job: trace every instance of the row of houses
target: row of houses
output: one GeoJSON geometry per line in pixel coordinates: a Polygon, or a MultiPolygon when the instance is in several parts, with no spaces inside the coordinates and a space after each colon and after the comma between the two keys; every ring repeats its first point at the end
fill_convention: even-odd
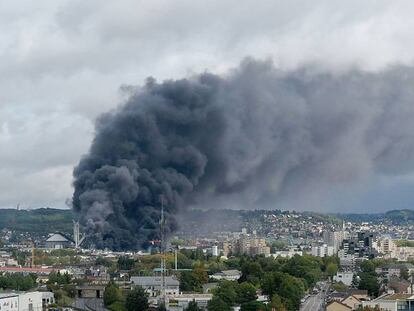
{"type": "Polygon", "coordinates": [[[362,306],[364,301],[368,301],[370,299],[366,290],[360,290],[352,289],[345,292],[336,292],[331,295],[331,300],[328,304],[326,308],[327,311],[345,311],[358,310],[362,306]]]}

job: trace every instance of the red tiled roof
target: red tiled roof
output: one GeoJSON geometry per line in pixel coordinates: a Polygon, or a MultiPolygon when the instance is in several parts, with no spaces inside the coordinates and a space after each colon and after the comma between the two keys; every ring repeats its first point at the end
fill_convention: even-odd
{"type": "Polygon", "coordinates": [[[19,272],[38,273],[50,273],[50,272],[54,271],[54,269],[48,268],[39,268],[21,267],[10,267],[6,266],[4,267],[0,267],[0,272],[19,272]]]}

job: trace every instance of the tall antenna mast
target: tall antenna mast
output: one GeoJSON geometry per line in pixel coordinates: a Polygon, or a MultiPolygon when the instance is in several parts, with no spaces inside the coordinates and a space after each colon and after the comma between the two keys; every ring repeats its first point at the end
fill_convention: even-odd
{"type": "Polygon", "coordinates": [[[165,227],[164,206],[164,199],[163,195],[160,195],[161,207],[160,229],[160,236],[161,244],[160,242],[161,262],[161,298],[164,305],[165,307],[166,305],[166,294],[165,287],[166,289],[165,278],[166,263],[165,256],[165,227]]]}

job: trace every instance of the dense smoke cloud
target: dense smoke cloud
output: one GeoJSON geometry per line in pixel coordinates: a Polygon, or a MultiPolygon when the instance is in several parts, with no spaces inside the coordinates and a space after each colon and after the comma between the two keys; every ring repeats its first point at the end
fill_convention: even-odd
{"type": "Polygon", "coordinates": [[[115,111],[105,114],[97,121],[95,138],[89,152],[74,170],[75,186],[73,205],[83,224],[91,234],[95,234],[100,246],[106,246],[116,249],[137,249],[146,246],[147,241],[158,237],[158,222],[160,215],[160,194],[164,197],[169,230],[176,230],[176,224],[173,215],[191,205],[210,206],[220,201],[218,208],[233,205],[256,208],[277,201],[280,197],[299,196],[308,189],[357,181],[374,175],[396,175],[409,172],[414,168],[414,114],[413,95],[414,70],[408,67],[395,67],[379,73],[364,73],[356,70],[338,74],[316,72],[313,68],[304,68],[291,72],[278,71],[271,63],[246,60],[236,69],[224,76],[206,73],[187,79],[158,83],[150,78],[143,88],[128,88],[130,96],[126,104],[115,111]]]}

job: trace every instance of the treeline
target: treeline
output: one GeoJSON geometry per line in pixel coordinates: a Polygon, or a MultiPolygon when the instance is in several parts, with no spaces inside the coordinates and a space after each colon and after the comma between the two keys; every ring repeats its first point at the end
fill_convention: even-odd
{"type": "MultiPolygon", "coordinates": [[[[226,311],[235,306],[240,306],[242,311],[264,311],[269,310],[288,311],[299,310],[301,299],[307,291],[313,288],[317,282],[335,274],[338,268],[338,257],[332,257],[320,258],[306,255],[302,256],[295,256],[290,259],[259,256],[254,257],[244,256],[235,256],[225,260],[218,257],[212,257],[205,254],[200,250],[181,250],[178,254],[178,265],[179,271],[174,271],[174,256],[170,254],[167,258],[167,267],[170,273],[176,274],[180,281],[180,292],[202,292],[205,284],[214,282],[215,288],[211,290],[213,298],[208,305],[208,311],[226,311]],[[238,281],[218,281],[209,277],[218,271],[237,269],[242,273],[238,281]],[[270,301],[267,305],[257,301],[258,293],[268,296],[270,301]]],[[[108,266],[112,269],[129,270],[132,275],[154,275],[153,269],[159,267],[160,255],[143,256],[136,260],[125,257],[121,257],[115,262],[102,258],[97,258],[96,262],[108,266]]],[[[105,305],[112,310],[134,310],[127,307],[128,295],[134,295],[135,299],[145,306],[145,295],[138,290],[129,294],[123,292],[112,282],[105,291],[105,305]]],[[[192,303],[190,311],[197,310],[197,305],[192,303]]]]}
{"type": "Polygon", "coordinates": [[[37,276],[34,274],[24,275],[21,273],[7,273],[0,275],[0,288],[4,290],[9,289],[19,291],[26,291],[32,289],[36,286],[36,282],[37,276]]]}
{"type": "Polygon", "coordinates": [[[219,310],[229,310],[236,305],[240,305],[242,310],[284,310],[292,311],[299,309],[301,299],[307,290],[311,289],[320,280],[329,273],[328,270],[337,267],[337,258],[333,257],[329,257],[323,259],[304,255],[306,256],[295,256],[291,259],[258,257],[252,258],[245,256],[233,259],[232,266],[241,270],[242,274],[241,278],[236,282],[225,281],[220,283],[213,293],[213,299],[209,306],[209,311],[216,311],[215,305],[220,306],[225,308],[219,310]],[[263,294],[269,296],[270,302],[268,306],[256,301],[256,296],[255,294],[257,290],[261,290],[263,294]]]}

